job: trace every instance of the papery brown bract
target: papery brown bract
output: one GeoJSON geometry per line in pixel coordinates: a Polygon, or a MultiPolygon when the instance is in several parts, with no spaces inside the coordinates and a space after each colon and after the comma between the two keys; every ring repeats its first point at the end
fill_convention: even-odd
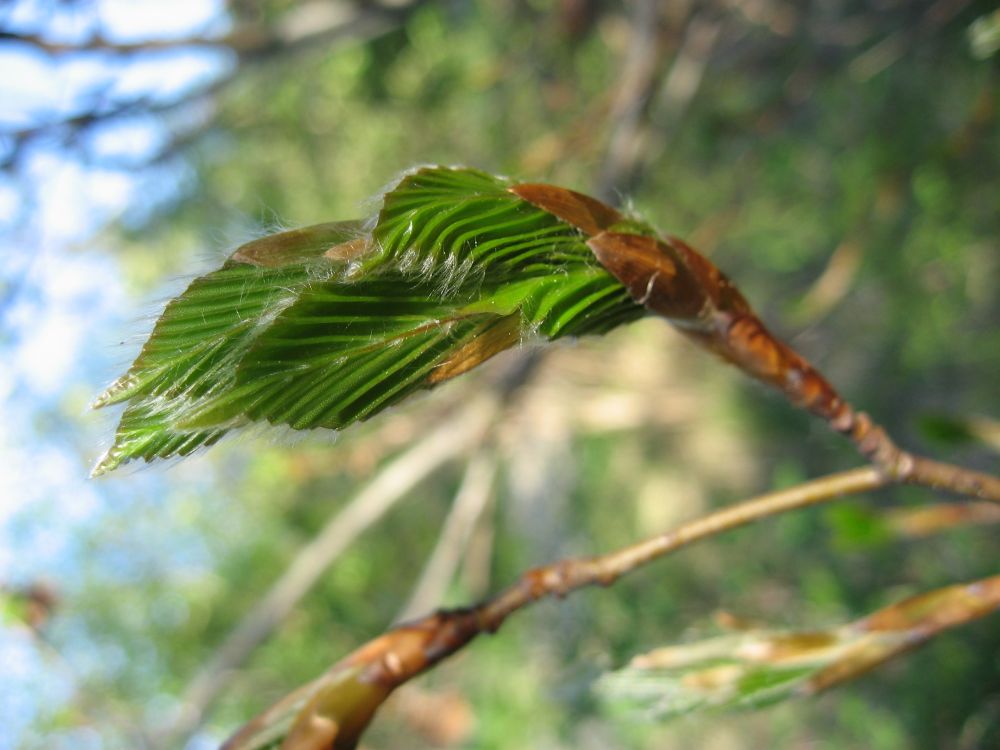
{"type": "Polygon", "coordinates": [[[795,404],[810,410],[831,422],[840,430],[849,427],[851,411],[832,386],[802,357],[772,334],[755,314],[746,299],[725,275],[709,260],[682,241],[672,237],[665,240],[640,235],[604,231],[589,239],[588,244],[602,265],[624,284],[635,301],[673,323],[686,335],[758,379],[780,390],[795,404]]]}
{"type": "Polygon", "coordinates": [[[511,187],[510,191],[522,199],[550,213],[569,224],[592,236],[625,220],[624,216],[614,208],[596,199],[572,190],[551,185],[534,183],[521,183],[511,187]]]}

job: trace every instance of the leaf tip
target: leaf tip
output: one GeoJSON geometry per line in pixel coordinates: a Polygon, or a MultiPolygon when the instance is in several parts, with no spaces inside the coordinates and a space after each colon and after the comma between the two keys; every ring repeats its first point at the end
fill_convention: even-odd
{"type": "Polygon", "coordinates": [[[90,404],[90,408],[96,410],[123,401],[130,397],[134,383],[134,378],[129,373],[118,378],[94,399],[90,404]]]}
{"type": "Polygon", "coordinates": [[[105,475],[121,465],[123,458],[113,446],[101,455],[90,470],[89,475],[89,479],[95,479],[105,475]]]}

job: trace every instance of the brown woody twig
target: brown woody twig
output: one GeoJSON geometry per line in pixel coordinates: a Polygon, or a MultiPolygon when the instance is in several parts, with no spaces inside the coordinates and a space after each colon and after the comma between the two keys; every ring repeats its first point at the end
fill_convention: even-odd
{"type": "MultiPolygon", "coordinates": [[[[904,481],[937,487],[957,476],[956,484],[942,486],[960,493],[966,484],[960,468],[940,465],[945,469],[928,482],[924,473],[911,473],[905,480],[889,475],[873,465],[831,475],[765,495],[718,511],[657,536],[606,555],[564,560],[526,572],[517,583],[486,602],[469,608],[439,612],[388,631],[339,662],[322,677],[295,692],[246,725],[224,746],[224,750],[251,750],[284,735],[283,748],[301,750],[352,748],[379,706],[395,688],[439,663],[481,634],[495,632],[509,616],[545,597],[563,597],[578,589],[595,585],[608,586],[628,573],[693,543],[780,514],[904,481]]],[[[941,629],[958,624],[943,616],[941,629]]]]}

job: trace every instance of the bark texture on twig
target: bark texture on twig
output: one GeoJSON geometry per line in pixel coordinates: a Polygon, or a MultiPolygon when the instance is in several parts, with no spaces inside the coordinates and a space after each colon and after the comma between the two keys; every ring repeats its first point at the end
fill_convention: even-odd
{"type": "MultiPolygon", "coordinates": [[[[527,572],[516,583],[496,596],[474,607],[440,612],[410,623],[405,623],[374,639],[335,665],[321,678],[300,689],[246,725],[224,747],[227,750],[252,750],[264,747],[264,739],[273,740],[275,727],[289,728],[282,748],[286,750],[334,750],[355,747],[358,739],[379,706],[393,689],[431,668],[466,645],[480,634],[496,632],[509,616],[545,597],[565,597],[568,593],[589,586],[609,586],[626,574],[696,542],[777,515],[904,481],[963,493],[969,485],[964,470],[939,463],[933,474],[914,472],[904,477],[890,475],[874,464],[807,482],[785,490],[769,493],[686,523],[673,530],[611,553],[587,558],[566,559],[527,572]]],[[[956,597],[952,591],[942,602],[949,604],[932,618],[934,626],[922,629],[922,641],[937,633],[992,611],[996,604],[990,596],[982,596],[980,584],[973,584],[962,601],[970,606],[952,607],[956,597]],[[968,597],[977,597],[973,603],[965,602],[968,597]]],[[[828,674],[814,686],[817,691],[875,666],[875,662],[848,674],[828,674]]],[[[876,615],[867,623],[871,630],[886,626],[876,615]]],[[[907,646],[886,650],[885,659],[907,650],[907,646]]],[[[935,600],[932,596],[924,603],[933,608],[935,600]]]]}
{"type": "Polygon", "coordinates": [[[883,486],[888,480],[874,468],[864,467],[773,493],[722,510],[645,541],[610,554],[587,558],[565,560],[526,572],[519,581],[495,597],[475,607],[441,612],[397,627],[365,645],[331,668],[324,676],[293,693],[242,728],[224,747],[228,750],[249,750],[266,746],[276,727],[290,727],[284,748],[297,750],[352,747],[365,727],[355,724],[359,715],[367,722],[390,691],[451,655],[482,633],[494,633],[512,614],[545,597],[562,597],[575,590],[592,585],[607,585],[643,565],[697,541],[776,514],[883,486]]]}

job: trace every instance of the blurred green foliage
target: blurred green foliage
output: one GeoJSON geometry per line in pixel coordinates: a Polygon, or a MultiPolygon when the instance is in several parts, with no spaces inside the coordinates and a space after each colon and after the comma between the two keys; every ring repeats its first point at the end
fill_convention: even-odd
{"type": "MultiPolygon", "coordinates": [[[[978,3],[941,22],[928,21],[929,4],[761,4],[757,15],[731,7],[675,13],[666,66],[683,43],[688,13],[703,13],[721,28],[699,88],[679,121],[652,107],[649,161],[628,200],[660,228],[691,240],[739,282],[764,318],[815,362],[849,398],[884,422],[905,446],[996,471],[997,454],[982,444],[928,442],[919,428],[926,415],[998,415],[1000,350],[1000,77],[996,58],[978,59],[969,51],[967,27],[990,4],[978,3]],[[867,53],[890,37],[899,49],[879,68],[867,53]]],[[[607,115],[630,36],[628,8],[601,7],[585,34],[570,34],[559,2],[426,3],[390,34],[248,66],[219,97],[213,126],[189,149],[192,177],[184,200],[140,227],[118,229],[119,256],[139,304],[171,277],[203,271],[205,247],[234,245],[262,228],[347,218],[400,169],[419,163],[455,163],[588,190],[599,172],[611,128],[607,115]]],[[[871,532],[852,504],[827,511],[806,511],[712,541],[603,590],[539,605],[422,681],[420,690],[460,690],[476,716],[462,747],[749,747],[984,748],[1000,744],[1000,629],[988,619],[939,640],[910,658],[817,700],[749,713],[640,726],[599,713],[588,690],[592,677],[643,649],[698,637],[718,608],[780,627],[810,628],[855,618],[906,594],[996,572],[996,532],[985,526],[909,541],[871,532]]],[[[446,602],[462,603],[510,582],[525,568],[565,555],[609,550],[710,508],[858,462],[849,446],[772,395],[686,346],[655,320],[555,351],[503,421],[496,449],[504,467],[490,514],[486,569],[468,559],[446,602]]],[[[122,581],[91,580],[69,600],[54,628],[84,629],[112,667],[79,695],[91,713],[126,727],[160,723],[193,673],[295,555],[384,461],[422,433],[445,404],[471,397],[488,376],[475,374],[338,438],[275,446],[265,438],[223,444],[202,461],[170,470],[167,500],[145,499],[87,543],[97,555],[124,554],[132,572],[122,581]],[[164,521],[187,531],[167,576],[143,575],[141,547],[164,521]]],[[[461,466],[448,466],[348,551],[247,666],[209,719],[218,737],[387,626],[405,601],[461,479],[461,466]]],[[[371,747],[430,748],[404,709],[390,702],[366,739],[371,747]]],[[[867,506],[925,503],[928,491],[898,488],[864,500],[867,506]]]]}

